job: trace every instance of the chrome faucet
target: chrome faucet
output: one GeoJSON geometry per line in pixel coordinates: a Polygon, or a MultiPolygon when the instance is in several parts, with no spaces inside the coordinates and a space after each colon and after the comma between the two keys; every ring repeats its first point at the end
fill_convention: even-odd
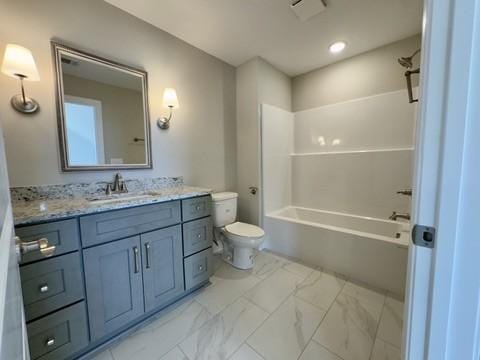
{"type": "Polygon", "coordinates": [[[105,191],[106,195],[116,194],[123,193],[127,193],[128,191],[125,181],[123,179],[122,175],[118,172],[115,176],[113,184],[107,184],[106,190],[105,191]]]}
{"type": "Polygon", "coordinates": [[[390,215],[389,219],[392,220],[396,221],[400,218],[401,219],[410,220],[411,218],[410,214],[408,213],[398,213],[395,211],[393,211],[392,215],[390,215]]]}

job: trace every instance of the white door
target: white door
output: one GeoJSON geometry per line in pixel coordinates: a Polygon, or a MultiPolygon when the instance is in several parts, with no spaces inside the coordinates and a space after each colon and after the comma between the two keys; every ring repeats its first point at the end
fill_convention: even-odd
{"type": "Polygon", "coordinates": [[[421,98],[418,116],[416,158],[414,182],[413,223],[436,227],[436,237],[433,249],[416,246],[410,247],[404,333],[403,359],[414,360],[478,360],[480,355],[479,333],[480,329],[479,305],[480,283],[479,273],[480,243],[478,239],[478,232],[480,201],[480,167],[479,163],[480,145],[478,141],[480,122],[480,0],[425,0],[425,7],[421,75],[421,98]]]}
{"type": "Polygon", "coordinates": [[[3,138],[3,134],[0,127],[0,250],[0,359],[23,360],[29,359],[28,349],[24,316],[22,295],[18,262],[16,253],[12,213],[10,198],[3,138]]]}

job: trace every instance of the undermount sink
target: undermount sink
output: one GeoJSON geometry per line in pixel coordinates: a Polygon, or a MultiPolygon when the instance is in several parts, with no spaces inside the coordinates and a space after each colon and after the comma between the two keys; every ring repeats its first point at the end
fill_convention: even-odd
{"type": "Polygon", "coordinates": [[[153,195],[143,194],[141,195],[136,195],[124,196],[126,195],[120,196],[116,195],[87,199],[90,203],[97,204],[105,204],[118,202],[129,201],[139,200],[149,198],[153,197],[151,196],[153,195]]]}

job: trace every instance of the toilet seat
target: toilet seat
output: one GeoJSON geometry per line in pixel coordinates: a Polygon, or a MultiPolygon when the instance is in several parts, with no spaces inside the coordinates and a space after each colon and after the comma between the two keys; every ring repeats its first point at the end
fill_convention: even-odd
{"type": "Polygon", "coordinates": [[[239,222],[234,223],[230,224],[225,227],[225,231],[229,234],[233,235],[237,237],[240,237],[248,239],[255,239],[262,238],[265,234],[263,229],[257,226],[250,224],[239,222]]]}

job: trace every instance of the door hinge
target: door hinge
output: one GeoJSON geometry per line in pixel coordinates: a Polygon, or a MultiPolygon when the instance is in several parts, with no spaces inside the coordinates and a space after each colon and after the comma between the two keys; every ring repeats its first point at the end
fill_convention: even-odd
{"type": "Polygon", "coordinates": [[[412,240],[415,245],[430,248],[434,248],[435,244],[436,230],[434,227],[430,226],[420,225],[416,224],[413,228],[412,233],[412,240]]]}

